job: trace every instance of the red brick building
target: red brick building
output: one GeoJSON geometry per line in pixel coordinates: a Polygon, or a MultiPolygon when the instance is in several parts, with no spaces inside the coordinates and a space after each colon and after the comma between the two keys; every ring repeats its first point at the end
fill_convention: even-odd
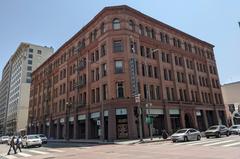
{"type": "Polygon", "coordinates": [[[28,128],[29,133],[43,133],[52,138],[63,139],[98,139],[103,131],[105,139],[111,140],[127,138],[138,138],[138,124],[134,94],[138,89],[141,97],[143,132],[144,137],[149,136],[149,128],[145,121],[145,117],[149,114],[153,116],[153,135],[159,135],[164,128],[170,133],[180,128],[193,127],[204,130],[209,126],[221,122],[225,125],[225,113],[213,49],[213,45],[196,38],[148,16],[127,6],[116,6],[105,8],[99,13],[85,26],[69,40],[64,44],[44,63],[32,74],[28,128]],[[100,132],[102,124],[104,130],[100,132]]]}

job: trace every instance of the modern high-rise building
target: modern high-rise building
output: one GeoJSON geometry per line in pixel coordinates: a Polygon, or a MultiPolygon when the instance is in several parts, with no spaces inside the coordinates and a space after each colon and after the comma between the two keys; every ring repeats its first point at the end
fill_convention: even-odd
{"type": "MultiPolygon", "coordinates": [[[[28,43],[21,43],[9,61],[10,61],[9,71],[6,78],[9,78],[6,82],[10,85],[4,85],[4,87],[9,87],[8,94],[7,110],[6,127],[6,134],[13,134],[22,131],[26,130],[29,102],[30,86],[32,79],[32,71],[33,71],[48,58],[53,54],[53,48],[45,47],[40,46],[28,43]],[[10,78],[9,77],[10,74],[10,78]]],[[[3,76],[4,78],[4,73],[3,76]]]]}
{"type": "Polygon", "coordinates": [[[10,85],[11,73],[11,57],[10,59],[5,66],[2,72],[2,77],[0,87],[0,136],[3,135],[5,135],[6,131],[5,132],[6,128],[7,110],[8,102],[8,98],[10,85]]]}
{"type": "Polygon", "coordinates": [[[227,116],[229,123],[234,124],[240,124],[240,95],[239,97],[240,91],[240,81],[237,82],[229,83],[228,83],[221,86],[223,97],[224,103],[226,108],[227,116]]]}
{"type": "Polygon", "coordinates": [[[52,56],[33,72],[31,85],[28,124],[28,133],[43,133],[52,138],[61,139],[98,139],[102,138],[109,140],[138,138],[140,133],[139,129],[141,120],[143,137],[149,136],[149,126],[145,123],[146,116],[150,124],[153,117],[152,129],[153,135],[160,135],[163,129],[171,133],[179,128],[192,127],[203,130],[214,124],[225,123],[225,112],[214,53],[213,45],[199,39],[161,22],[127,6],[115,6],[105,8],[99,13],[85,26],[69,40],[58,49],[52,56]],[[142,114],[139,119],[138,106],[140,106],[142,114]],[[140,96],[135,97],[139,92],[140,96]]]}

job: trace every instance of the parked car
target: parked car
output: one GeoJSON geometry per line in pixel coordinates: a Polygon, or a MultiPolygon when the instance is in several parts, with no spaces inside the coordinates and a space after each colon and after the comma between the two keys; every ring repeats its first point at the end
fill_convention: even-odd
{"type": "Polygon", "coordinates": [[[232,125],[229,129],[230,134],[236,134],[236,135],[240,134],[240,125],[232,125]]]}
{"type": "Polygon", "coordinates": [[[229,130],[225,125],[215,125],[210,127],[205,131],[205,135],[207,139],[208,138],[212,136],[220,138],[218,137],[222,137],[220,136],[223,135],[229,136],[230,135],[229,130]]]}
{"type": "Polygon", "coordinates": [[[201,138],[201,134],[198,130],[191,128],[187,128],[185,129],[181,129],[176,132],[173,135],[172,133],[171,139],[173,142],[182,141],[198,140],[202,139],[201,138]]]}
{"type": "Polygon", "coordinates": [[[0,137],[0,143],[3,144],[8,142],[9,136],[4,136],[0,137]]]}
{"type": "Polygon", "coordinates": [[[37,146],[41,147],[42,146],[42,142],[41,138],[37,135],[25,135],[22,139],[22,146],[24,147],[37,146]]]}
{"type": "Polygon", "coordinates": [[[42,140],[42,144],[47,144],[47,137],[43,134],[37,134],[41,139],[42,140]]]}

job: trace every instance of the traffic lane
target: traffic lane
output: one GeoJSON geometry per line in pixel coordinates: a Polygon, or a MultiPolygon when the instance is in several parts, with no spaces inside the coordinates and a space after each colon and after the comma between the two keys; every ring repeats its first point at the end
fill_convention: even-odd
{"type": "MultiPolygon", "coordinates": [[[[224,159],[237,159],[240,155],[239,148],[235,147],[228,148],[218,147],[188,146],[182,146],[184,145],[175,146],[171,144],[169,145],[155,144],[157,145],[149,144],[138,144],[134,145],[104,145],[88,148],[90,149],[72,148],[65,148],[67,153],[61,154],[56,154],[55,158],[64,159],[74,159],[80,157],[85,157],[89,159],[103,158],[106,159],[119,159],[126,158],[137,159],[141,158],[148,159],[156,158],[167,159],[224,159]]],[[[37,158],[41,159],[41,156],[35,156],[37,158]]]]}

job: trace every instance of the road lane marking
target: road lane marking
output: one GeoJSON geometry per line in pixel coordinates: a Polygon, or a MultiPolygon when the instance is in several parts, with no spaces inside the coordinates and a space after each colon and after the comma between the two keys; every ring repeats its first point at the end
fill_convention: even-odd
{"type": "Polygon", "coordinates": [[[222,147],[229,147],[233,146],[240,145],[240,142],[235,142],[237,143],[226,144],[228,145],[222,145],[222,147]]]}
{"type": "Polygon", "coordinates": [[[235,141],[233,140],[229,140],[225,141],[222,141],[208,144],[202,146],[212,146],[216,145],[223,144],[235,141]]]}
{"type": "Polygon", "coordinates": [[[44,154],[42,155],[46,154],[50,154],[48,152],[44,152],[35,150],[29,150],[27,151],[39,154],[44,154]]]}
{"type": "Polygon", "coordinates": [[[20,155],[24,157],[28,157],[32,156],[32,155],[20,152],[21,153],[17,153],[20,155]]]}

